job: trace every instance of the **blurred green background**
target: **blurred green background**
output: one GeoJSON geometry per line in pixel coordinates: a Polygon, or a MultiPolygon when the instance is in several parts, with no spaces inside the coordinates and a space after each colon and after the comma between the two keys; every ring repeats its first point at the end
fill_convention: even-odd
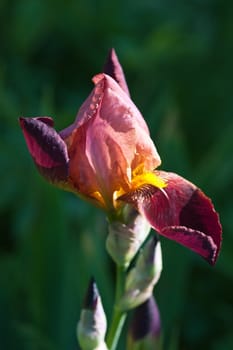
{"type": "MultiPolygon", "coordinates": [[[[91,77],[101,71],[109,48],[114,46],[125,71],[132,98],[143,113],[163,161],[163,169],[176,172],[197,184],[212,198],[221,217],[224,235],[222,251],[216,266],[212,268],[198,256],[173,242],[162,239],[164,271],[154,292],[161,312],[166,350],[233,350],[233,342],[233,109],[233,2],[229,0],[156,0],[133,1],[129,0],[98,1],[90,0],[0,0],[0,40],[1,44],[0,63],[0,220],[1,224],[0,243],[0,350],[77,350],[75,330],[85,289],[91,275],[95,275],[108,317],[111,310],[114,274],[114,268],[105,251],[106,223],[103,213],[72,195],[48,185],[38,174],[28,153],[17,119],[20,115],[29,116],[48,115],[54,117],[58,130],[68,126],[73,120],[80,105],[92,88],[91,77]]],[[[124,350],[124,344],[119,349],[124,350]]]]}

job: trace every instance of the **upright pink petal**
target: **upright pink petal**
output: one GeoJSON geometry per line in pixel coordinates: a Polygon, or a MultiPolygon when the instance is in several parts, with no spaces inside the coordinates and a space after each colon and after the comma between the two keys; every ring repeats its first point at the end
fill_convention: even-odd
{"type": "Polygon", "coordinates": [[[204,258],[211,264],[215,263],[218,256],[221,245],[221,239],[222,231],[218,216],[210,199],[199,189],[194,185],[176,174],[159,171],[157,173],[168,185],[161,190],[155,188],[151,186],[142,188],[133,193],[126,195],[122,199],[135,204],[141,214],[145,215],[152,227],[162,235],[174,240],[196,252],[204,258]]]}
{"type": "Polygon", "coordinates": [[[76,129],[71,136],[72,141],[70,143],[68,150],[70,160],[69,167],[69,175],[74,187],[78,193],[92,200],[101,206],[105,207],[104,201],[100,192],[95,170],[89,160],[86,150],[87,135],[86,134],[90,121],[76,129]]]}
{"type": "MultiPolygon", "coordinates": [[[[68,127],[60,132],[61,137],[66,140],[68,144],[71,142],[72,134],[75,128],[80,127],[84,123],[88,121],[96,112],[102,99],[102,95],[103,87],[100,82],[93,91],[92,91],[88,97],[81,106],[75,120],[73,124],[68,127]]],[[[110,49],[104,67],[103,73],[104,73],[112,77],[119,85],[125,93],[129,96],[130,95],[124,74],[123,70],[118,58],[114,49],[110,49]]],[[[96,84],[95,77],[93,82],[96,84]]]]}
{"type": "Polygon", "coordinates": [[[120,86],[125,92],[129,97],[130,95],[129,90],[127,85],[124,73],[121,65],[116,54],[115,50],[113,48],[109,50],[109,53],[107,59],[105,63],[103,72],[108,75],[112,77],[120,86]]]}
{"type": "Polygon", "coordinates": [[[141,114],[128,96],[114,80],[109,75],[101,74],[94,77],[94,81],[96,85],[94,90],[85,103],[85,113],[82,107],[77,120],[81,122],[71,135],[68,142],[67,142],[70,160],[70,175],[74,182],[78,184],[86,182],[81,189],[81,191],[87,191],[89,183],[88,179],[93,178],[90,181],[91,188],[93,183],[107,203],[111,205],[113,201],[113,192],[122,189],[129,191],[132,172],[136,167],[142,164],[148,170],[155,168],[160,164],[160,158],[152,141],[150,138],[147,126],[141,114]],[[97,94],[98,98],[98,105],[93,104],[97,94]]]}

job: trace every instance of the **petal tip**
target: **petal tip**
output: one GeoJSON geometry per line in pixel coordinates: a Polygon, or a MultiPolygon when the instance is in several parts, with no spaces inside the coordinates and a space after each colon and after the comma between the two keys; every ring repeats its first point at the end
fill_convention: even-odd
{"type": "Polygon", "coordinates": [[[103,71],[114,79],[124,91],[129,97],[130,95],[129,90],[126,81],[125,76],[123,70],[116,53],[114,48],[111,48],[109,51],[104,67],[103,71]]]}
{"type": "Polygon", "coordinates": [[[99,296],[99,292],[97,286],[97,285],[94,278],[92,277],[89,283],[88,287],[84,300],[83,305],[85,309],[95,310],[97,305],[97,301],[99,296]]]}

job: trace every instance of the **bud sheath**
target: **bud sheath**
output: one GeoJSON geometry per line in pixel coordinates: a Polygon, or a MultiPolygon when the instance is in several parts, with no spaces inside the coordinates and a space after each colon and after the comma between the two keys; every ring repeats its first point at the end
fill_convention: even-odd
{"type": "Polygon", "coordinates": [[[80,320],[77,326],[77,336],[82,349],[85,350],[101,350],[107,349],[106,345],[104,341],[107,325],[106,318],[97,286],[94,280],[95,279],[91,279],[84,301],[83,308],[81,312],[80,320]]]}

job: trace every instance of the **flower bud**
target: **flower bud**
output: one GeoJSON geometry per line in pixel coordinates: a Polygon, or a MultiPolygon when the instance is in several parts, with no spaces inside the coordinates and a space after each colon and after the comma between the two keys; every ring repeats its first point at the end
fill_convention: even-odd
{"type": "Polygon", "coordinates": [[[148,300],[139,306],[135,309],[129,326],[129,331],[127,339],[127,350],[152,350],[161,350],[161,327],[159,310],[155,300],[152,295],[148,300]]]}
{"type": "Polygon", "coordinates": [[[150,231],[150,226],[145,218],[140,215],[132,206],[126,205],[123,211],[122,220],[123,222],[116,221],[109,223],[109,233],[106,242],[106,247],[108,252],[117,265],[127,268],[144,241],[148,235],[150,231]]]}
{"type": "Polygon", "coordinates": [[[125,291],[122,297],[119,301],[117,305],[121,310],[126,310],[134,308],[138,306],[150,298],[153,292],[153,289],[159,278],[162,270],[162,258],[160,242],[158,240],[156,236],[153,236],[146,244],[142,249],[136,262],[135,267],[130,270],[126,278],[125,291]]]}
{"type": "Polygon", "coordinates": [[[80,345],[83,350],[103,350],[107,349],[106,345],[104,341],[105,336],[107,327],[107,323],[101,300],[97,286],[94,280],[95,279],[91,279],[85,298],[82,309],[80,319],[77,326],[77,335],[80,345]]]}

